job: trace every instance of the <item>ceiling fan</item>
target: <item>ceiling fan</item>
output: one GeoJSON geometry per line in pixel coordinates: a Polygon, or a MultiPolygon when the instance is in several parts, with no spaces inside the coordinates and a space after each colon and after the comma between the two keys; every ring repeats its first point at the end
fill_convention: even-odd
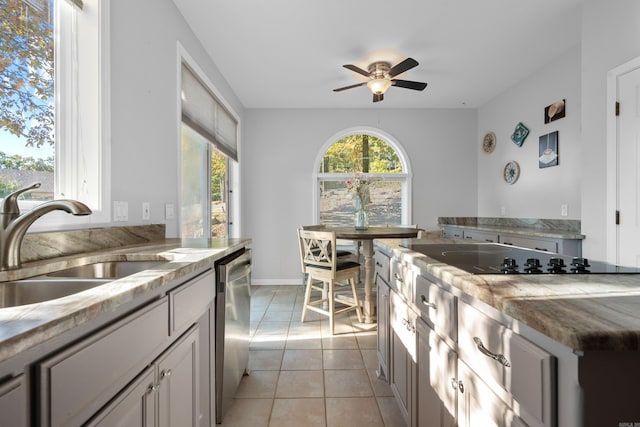
{"type": "Polygon", "coordinates": [[[417,66],[418,62],[412,58],[408,58],[392,67],[390,63],[382,61],[372,63],[368,67],[368,72],[354,65],[348,64],[342,66],[346,68],[369,78],[368,81],[335,89],[332,91],[337,92],[365,85],[373,92],[373,102],[383,101],[385,92],[390,86],[394,86],[421,91],[426,88],[427,83],[396,79],[394,77],[407,71],[417,66]]]}

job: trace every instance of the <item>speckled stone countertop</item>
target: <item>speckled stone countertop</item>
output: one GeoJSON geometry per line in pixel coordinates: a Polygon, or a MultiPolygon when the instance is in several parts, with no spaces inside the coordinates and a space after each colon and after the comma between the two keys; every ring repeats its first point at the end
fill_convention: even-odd
{"type": "Polygon", "coordinates": [[[580,233],[580,221],[574,220],[538,219],[514,218],[465,217],[438,217],[438,224],[442,227],[446,226],[499,233],[503,233],[535,237],[541,237],[561,239],[572,239],[581,240],[586,239],[584,235],[580,233]]]}
{"type": "Polygon", "coordinates": [[[12,280],[41,275],[66,268],[97,262],[108,261],[164,260],[168,261],[148,270],[92,288],[88,290],[50,301],[0,309],[0,362],[76,327],[105,313],[114,311],[121,305],[131,301],[146,292],[150,291],[205,267],[213,262],[250,244],[250,239],[208,239],[191,240],[168,239],[161,241],[85,253],[81,255],[72,255],[27,263],[19,270],[0,272],[0,282],[12,280]]]}
{"type": "MultiPolygon", "coordinates": [[[[620,351],[640,351],[640,274],[528,275],[474,275],[400,246],[401,240],[376,240],[375,245],[385,252],[411,263],[456,289],[498,310],[572,349],[579,351],[603,350],[620,351]]],[[[456,243],[451,239],[421,240],[420,243],[456,243]]]]}

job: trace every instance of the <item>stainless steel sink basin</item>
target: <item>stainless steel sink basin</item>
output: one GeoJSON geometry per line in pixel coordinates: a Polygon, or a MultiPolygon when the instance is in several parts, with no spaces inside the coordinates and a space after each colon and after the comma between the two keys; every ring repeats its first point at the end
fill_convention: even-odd
{"type": "Polygon", "coordinates": [[[109,282],[111,280],[99,279],[64,279],[42,278],[32,278],[0,283],[0,308],[17,306],[47,301],[74,294],[109,282]]]}
{"type": "Polygon", "coordinates": [[[88,264],[54,272],[46,275],[48,277],[100,279],[108,279],[115,280],[146,270],[154,268],[155,266],[168,262],[164,261],[152,260],[154,261],[111,261],[88,264]]]}

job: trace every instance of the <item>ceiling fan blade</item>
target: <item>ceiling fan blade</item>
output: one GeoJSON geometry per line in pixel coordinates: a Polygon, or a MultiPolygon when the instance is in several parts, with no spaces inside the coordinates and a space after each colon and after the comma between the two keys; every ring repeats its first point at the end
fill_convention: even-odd
{"type": "Polygon", "coordinates": [[[373,100],[374,104],[376,102],[382,101],[384,98],[384,94],[380,93],[381,94],[375,94],[374,92],[373,96],[373,100]]]}
{"type": "Polygon", "coordinates": [[[427,84],[427,83],[411,81],[395,79],[391,81],[392,85],[404,88],[422,91],[426,88],[427,84]]]}
{"type": "Polygon", "coordinates": [[[353,88],[365,85],[367,84],[367,82],[363,82],[361,83],[360,83],[343,87],[339,88],[333,89],[334,92],[337,92],[353,88]]]}
{"type": "Polygon", "coordinates": [[[411,69],[420,64],[414,59],[412,58],[408,58],[403,61],[399,63],[392,67],[389,71],[389,77],[393,77],[411,69]]]}
{"type": "Polygon", "coordinates": [[[343,66],[343,67],[360,74],[367,77],[370,77],[370,73],[354,65],[348,64],[344,65],[343,66]]]}

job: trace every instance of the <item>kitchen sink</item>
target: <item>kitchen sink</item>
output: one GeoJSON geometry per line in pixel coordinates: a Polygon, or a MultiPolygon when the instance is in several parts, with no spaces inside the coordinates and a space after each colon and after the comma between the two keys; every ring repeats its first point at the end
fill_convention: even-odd
{"type": "Polygon", "coordinates": [[[115,280],[146,270],[154,268],[155,266],[168,262],[164,260],[160,261],[156,260],[147,260],[145,261],[110,261],[93,263],[61,270],[47,274],[46,277],[71,278],[96,279],[108,279],[115,280]]]}
{"type": "Polygon", "coordinates": [[[66,278],[62,279],[46,278],[32,278],[0,283],[0,308],[17,306],[47,301],[71,295],[109,282],[111,280],[101,279],[72,279],[66,278]]]}

